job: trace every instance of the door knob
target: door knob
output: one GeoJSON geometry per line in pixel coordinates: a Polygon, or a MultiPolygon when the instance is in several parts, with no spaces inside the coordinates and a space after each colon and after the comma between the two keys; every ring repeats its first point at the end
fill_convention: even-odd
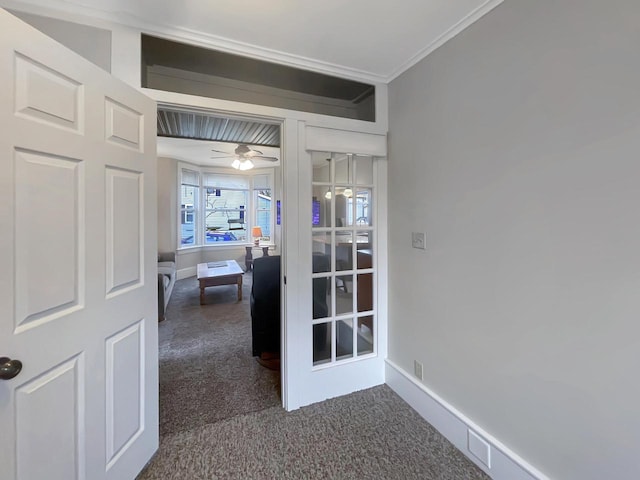
{"type": "Polygon", "coordinates": [[[22,369],[22,363],[18,360],[12,360],[7,357],[0,357],[0,380],[7,380],[11,379],[15,377],[19,374],[22,369]]]}

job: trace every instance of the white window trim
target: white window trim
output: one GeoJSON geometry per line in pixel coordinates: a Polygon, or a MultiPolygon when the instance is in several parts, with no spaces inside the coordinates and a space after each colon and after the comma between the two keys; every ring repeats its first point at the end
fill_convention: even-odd
{"type": "Polygon", "coordinates": [[[248,205],[245,209],[245,214],[248,218],[247,227],[247,233],[250,237],[251,229],[257,222],[257,204],[255,198],[254,177],[258,175],[267,175],[269,179],[269,187],[272,193],[270,224],[270,242],[261,242],[260,246],[274,247],[276,206],[275,195],[275,168],[254,169],[242,172],[231,168],[201,166],[185,162],[177,162],[177,208],[178,212],[177,231],[177,252],[185,252],[205,249],[224,249],[244,247],[254,243],[251,238],[244,241],[230,242],[204,243],[204,226],[203,222],[205,209],[203,205],[204,191],[204,174],[235,175],[249,177],[249,184],[248,205]],[[194,235],[196,239],[196,243],[192,245],[181,245],[181,222],[182,210],[181,206],[182,174],[183,169],[194,171],[198,173],[199,185],[199,193],[197,202],[194,202],[195,218],[194,235]]]}

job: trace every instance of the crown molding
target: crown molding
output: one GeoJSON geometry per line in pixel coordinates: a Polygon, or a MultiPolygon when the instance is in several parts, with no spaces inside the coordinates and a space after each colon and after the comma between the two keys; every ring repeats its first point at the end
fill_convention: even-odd
{"type": "Polygon", "coordinates": [[[104,29],[113,24],[136,29],[143,33],[198,46],[215,49],[256,59],[353,80],[381,84],[387,84],[400,75],[503,2],[505,0],[487,0],[390,73],[386,75],[362,70],[306,57],[266,48],[179,26],[151,23],[140,17],[126,12],[113,13],[108,11],[79,5],[65,1],[56,1],[54,7],[49,0],[0,0],[0,6],[33,14],[49,16],[63,20],[80,22],[84,21],[104,29]]]}
{"type": "Polygon", "coordinates": [[[366,71],[267,48],[183,27],[164,24],[151,23],[140,17],[126,12],[114,13],[99,9],[74,4],[65,1],[56,3],[54,8],[50,2],[34,0],[24,1],[0,0],[0,6],[36,15],[51,16],[62,20],[77,21],[83,16],[85,20],[96,19],[101,21],[98,26],[105,28],[104,22],[136,29],[145,34],[157,36],[180,42],[202,47],[215,49],[256,59],[344,78],[371,83],[386,83],[386,76],[366,71]]]}
{"type": "Polygon", "coordinates": [[[413,66],[433,52],[448,41],[495,8],[501,4],[505,0],[488,0],[478,7],[458,22],[452,26],[408,60],[402,64],[385,78],[384,82],[389,83],[413,66]]]}
{"type": "Polygon", "coordinates": [[[229,53],[297,68],[304,69],[333,76],[371,83],[386,83],[386,76],[362,70],[352,68],[303,56],[266,48],[182,27],[176,27],[153,25],[144,25],[142,21],[130,26],[140,28],[144,34],[157,35],[173,40],[198,46],[211,48],[229,53]]]}

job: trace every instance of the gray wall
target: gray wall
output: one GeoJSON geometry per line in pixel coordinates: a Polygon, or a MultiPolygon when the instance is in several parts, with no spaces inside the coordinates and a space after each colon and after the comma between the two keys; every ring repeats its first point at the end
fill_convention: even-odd
{"type": "Polygon", "coordinates": [[[414,358],[424,363],[424,383],[536,467],[555,479],[640,478],[640,381],[640,137],[640,3],[635,0],[536,0],[509,0],[390,84],[389,205],[389,358],[411,373],[414,358]],[[410,232],[423,230],[427,235],[427,252],[410,249],[410,232]]]}
{"type": "Polygon", "coordinates": [[[111,72],[111,31],[61,20],[10,10],[11,13],[42,32],[108,72],[111,72]]]}
{"type": "Polygon", "coordinates": [[[177,240],[177,206],[178,202],[177,197],[177,160],[170,158],[159,157],[158,160],[158,170],[157,175],[158,189],[158,252],[172,252],[176,250],[177,240]]]}

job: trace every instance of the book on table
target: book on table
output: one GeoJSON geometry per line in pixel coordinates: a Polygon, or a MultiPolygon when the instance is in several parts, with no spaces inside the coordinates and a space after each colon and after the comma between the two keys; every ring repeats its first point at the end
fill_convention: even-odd
{"type": "Polygon", "coordinates": [[[225,261],[219,261],[217,262],[208,262],[207,265],[208,268],[216,268],[225,267],[227,266],[227,262],[225,261]]]}

